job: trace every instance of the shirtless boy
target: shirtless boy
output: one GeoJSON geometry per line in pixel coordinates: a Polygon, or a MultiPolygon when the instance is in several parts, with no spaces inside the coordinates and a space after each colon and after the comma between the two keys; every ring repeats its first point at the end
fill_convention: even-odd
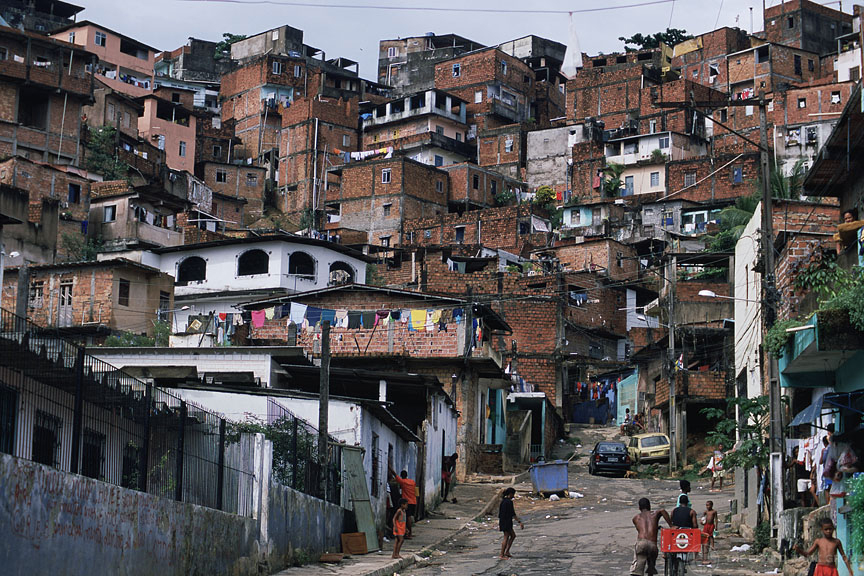
{"type": "Polygon", "coordinates": [[[658,573],[655,566],[658,555],[657,538],[659,527],[659,521],[662,515],[668,525],[672,526],[672,521],[666,510],[661,509],[652,513],[650,502],[647,498],[641,498],[638,503],[640,512],[633,517],[632,521],[637,531],[637,539],[634,551],[634,561],[631,567],[630,574],[634,576],[652,576],[658,573]]]}
{"type": "Polygon", "coordinates": [[[807,556],[811,555],[814,551],[818,550],[818,561],[815,569],[814,576],[838,576],[838,571],[836,565],[836,556],[838,552],[844,561],[850,574],[853,573],[850,563],[844,551],[840,540],[833,537],[834,525],[830,519],[826,518],[821,521],[822,537],[816,539],[809,550],[805,552],[800,545],[796,544],[795,548],[798,553],[807,556]]]}
{"type": "Polygon", "coordinates": [[[702,539],[703,562],[708,562],[710,548],[715,546],[713,534],[716,528],[717,522],[717,511],[713,509],[713,501],[706,501],[706,509],[702,517],[703,528],[702,539]]]}

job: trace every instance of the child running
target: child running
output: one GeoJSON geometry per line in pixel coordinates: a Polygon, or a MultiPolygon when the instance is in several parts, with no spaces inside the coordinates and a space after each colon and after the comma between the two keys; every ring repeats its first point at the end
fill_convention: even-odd
{"type": "Polygon", "coordinates": [[[833,523],[829,518],[825,518],[820,522],[823,536],[815,540],[809,550],[804,552],[799,544],[795,544],[795,550],[800,554],[807,556],[811,555],[814,551],[818,550],[818,561],[813,576],[838,576],[838,571],[836,565],[836,556],[838,551],[844,561],[850,574],[853,573],[850,562],[844,551],[840,540],[833,537],[834,527],[833,523]]]}
{"type": "Polygon", "coordinates": [[[710,548],[715,548],[714,533],[717,523],[717,511],[713,509],[713,501],[710,500],[706,502],[706,509],[702,516],[703,532],[701,537],[703,556],[703,563],[707,563],[709,559],[710,548]]]}
{"type": "Polygon", "coordinates": [[[400,554],[406,531],[406,513],[408,504],[406,498],[400,498],[399,502],[399,506],[394,515],[393,520],[393,532],[395,540],[393,553],[391,557],[394,559],[398,559],[402,558],[400,554]]]}
{"type": "Polygon", "coordinates": [[[504,536],[502,541],[500,559],[511,559],[510,549],[516,537],[513,524],[514,519],[520,524],[520,528],[524,530],[524,524],[518,517],[515,512],[513,501],[515,494],[515,488],[509,487],[503,492],[501,503],[499,509],[499,531],[503,532],[504,536]]]}

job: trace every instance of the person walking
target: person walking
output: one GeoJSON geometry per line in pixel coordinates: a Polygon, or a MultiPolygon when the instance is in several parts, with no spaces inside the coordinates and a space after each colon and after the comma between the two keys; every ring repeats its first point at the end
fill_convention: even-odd
{"type": "Polygon", "coordinates": [[[515,490],[512,486],[504,490],[499,508],[499,529],[504,535],[501,545],[500,559],[507,559],[511,558],[510,549],[516,537],[513,522],[515,519],[520,525],[520,529],[524,529],[524,524],[518,517],[515,512],[513,501],[515,494],[515,490]]]}
{"type": "MultiPolygon", "coordinates": [[[[442,477],[444,494],[443,492],[443,502],[448,502],[448,497],[454,480],[456,463],[458,459],[458,453],[454,452],[451,456],[445,456],[442,461],[442,477]]],[[[455,497],[452,501],[456,502],[455,497]]]]}
{"type": "Polygon", "coordinates": [[[630,570],[631,576],[645,576],[646,572],[648,576],[657,575],[656,564],[658,554],[657,539],[659,528],[659,523],[661,516],[669,526],[674,525],[668,513],[663,509],[652,512],[649,498],[641,498],[638,503],[639,513],[633,517],[632,521],[637,531],[637,539],[634,549],[634,560],[630,570]]]}
{"type": "Polygon", "coordinates": [[[413,526],[416,512],[417,496],[416,484],[414,480],[408,478],[407,470],[402,470],[398,476],[393,468],[389,466],[389,472],[392,478],[399,484],[402,496],[406,502],[407,530],[405,535],[405,539],[411,539],[413,536],[413,526]]]}

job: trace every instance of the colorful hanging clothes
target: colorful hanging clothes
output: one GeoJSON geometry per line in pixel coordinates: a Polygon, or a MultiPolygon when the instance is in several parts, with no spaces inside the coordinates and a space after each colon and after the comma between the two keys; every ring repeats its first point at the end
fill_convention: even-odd
{"type": "Polygon", "coordinates": [[[363,327],[367,329],[371,329],[374,325],[377,317],[376,312],[372,311],[365,311],[361,313],[362,323],[363,327]]]}
{"type": "Polygon", "coordinates": [[[223,322],[226,321],[227,317],[227,313],[219,313],[218,316],[219,320],[223,322]]]}
{"type": "Polygon", "coordinates": [[[390,315],[390,310],[378,310],[376,313],[375,325],[378,325],[380,323],[385,326],[386,326],[389,321],[390,315]]]}
{"type": "Polygon", "coordinates": [[[335,318],[336,326],[340,328],[348,328],[348,311],[345,309],[339,309],[335,311],[335,318]]]}
{"type": "Polygon", "coordinates": [[[252,323],[253,327],[258,328],[264,325],[266,318],[264,310],[252,310],[251,313],[252,319],[252,323]]]}
{"type": "Polygon", "coordinates": [[[401,309],[397,309],[395,310],[391,310],[390,312],[390,316],[391,320],[396,321],[400,321],[402,316],[402,311],[401,309]]]}
{"type": "Polygon", "coordinates": [[[440,319],[440,310],[427,310],[427,314],[426,327],[427,332],[432,332],[436,330],[437,324],[440,319]]]}
{"type": "Polygon", "coordinates": [[[361,313],[352,311],[348,313],[348,329],[358,329],[362,327],[361,322],[361,313]]]}
{"type": "Polygon", "coordinates": [[[271,320],[274,319],[275,315],[275,310],[274,306],[269,308],[265,309],[265,316],[267,320],[271,320]]]}
{"type": "Polygon", "coordinates": [[[410,312],[411,329],[416,330],[421,330],[425,327],[427,316],[427,310],[423,309],[412,309],[410,312]]]}
{"type": "Polygon", "coordinates": [[[291,321],[298,325],[302,324],[306,314],[307,309],[307,305],[291,302],[290,317],[291,321]]]}
{"type": "Polygon", "coordinates": [[[233,314],[233,320],[232,322],[234,326],[238,326],[243,324],[243,315],[238,313],[234,313],[236,314],[233,314]]]}
{"type": "Polygon", "coordinates": [[[323,309],[321,319],[322,323],[327,320],[330,323],[331,327],[335,325],[336,310],[323,309]]]}
{"type": "Polygon", "coordinates": [[[462,322],[464,315],[464,310],[461,308],[458,308],[454,309],[452,314],[453,320],[454,322],[458,324],[462,322]]]}
{"type": "Polygon", "coordinates": [[[290,313],[291,307],[290,303],[283,305],[275,307],[277,311],[275,315],[279,318],[290,317],[290,313]]]}
{"type": "Polygon", "coordinates": [[[313,327],[320,322],[322,317],[323,309],[317,307],[311,306],[306,307],[306,318],[309,322],[309,325],[313,327]]]}

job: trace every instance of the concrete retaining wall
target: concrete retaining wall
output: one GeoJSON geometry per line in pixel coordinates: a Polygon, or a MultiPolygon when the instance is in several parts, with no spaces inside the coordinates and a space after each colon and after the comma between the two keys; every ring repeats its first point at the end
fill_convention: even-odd
{"type": "Polygon", "coordinates": [[[98,573],[132,576],[214,574],[257,575],[257,521],[207,508],[173,501],[68,473],[0,453],[0,560],[5,575],[51,574],[56,576],[98,573]]]}
{"type": "Polygon", "coordinates": [[[341,535],[343,531],[345,510],[341,507],[306,495],[287,487],[272,483],[269,490],[268,531],[270,554],[270,569],[277,569],[290,565],[304,555],[314,560],[322,553],[329,551],[339,552],[341,545],[341,535]]]}

